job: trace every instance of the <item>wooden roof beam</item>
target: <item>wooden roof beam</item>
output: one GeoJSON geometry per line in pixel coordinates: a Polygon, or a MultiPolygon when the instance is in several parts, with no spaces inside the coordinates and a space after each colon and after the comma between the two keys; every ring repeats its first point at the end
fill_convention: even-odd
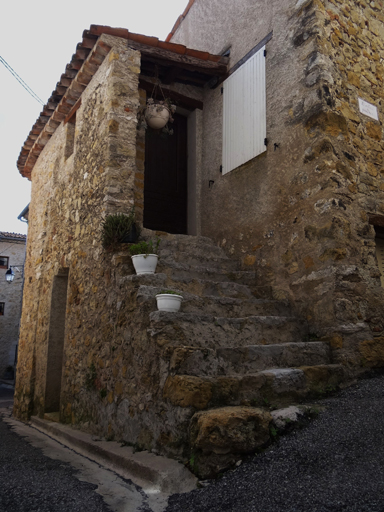
{"type": "MultiPolygon", "coordinates": [[[[199,100],[189,97],[177,92],[162,86],[162,90],[165,96],[171,99],[175,104],[186,108],[191,110],[198,109],[203,110],[203,101],[199,100]]],[[[148,82],[141,78],[139,78],[139,87],[151,95],[154,88],[154,84],[152,82],[148,82]]]]}

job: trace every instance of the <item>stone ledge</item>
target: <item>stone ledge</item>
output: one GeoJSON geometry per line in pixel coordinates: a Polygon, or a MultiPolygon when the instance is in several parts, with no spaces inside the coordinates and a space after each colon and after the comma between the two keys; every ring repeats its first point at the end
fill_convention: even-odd
{"type": "Polygon", "coordinates": [[[91,435],[72,428],[66,425],[54,423],[34,416],[30,418],[32,427],[60,442],[70,448],[112,470],[123,477],[131,480],[145,490],[149,488],[154,491],[163,492],[169,494],[188,492],[196,488],[197,480],[182,464],[174,460],[153,454],[145,451],[134,453],[133,448],[129,446],[123,446],[118,442],[95,441],[91,435]]]}

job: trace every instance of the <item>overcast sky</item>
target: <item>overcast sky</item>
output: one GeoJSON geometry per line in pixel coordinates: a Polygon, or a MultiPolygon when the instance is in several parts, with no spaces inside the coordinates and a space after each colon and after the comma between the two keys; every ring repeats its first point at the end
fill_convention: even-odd
{"type": "MultiPolygon", "coordinates": [[[[188,0],[68,0],[58,3],[51,0],[22,0],[5,2],[2,6],[2,12],[0,20],[0,55],[45,103],[48,99],[82,37],[82,32],[92,24],[106,25],[126,28],[130,31],[165,39],[177,18],[185,10],[188,0]]],[[[0,219],[0,230],[26,234],[26,225],[16,218],[30,201],[30,182],[19,174],[16,164],[21,148],[41,110],[41,105],[22,87],[5,67],[0,63],[0,219]]]]}

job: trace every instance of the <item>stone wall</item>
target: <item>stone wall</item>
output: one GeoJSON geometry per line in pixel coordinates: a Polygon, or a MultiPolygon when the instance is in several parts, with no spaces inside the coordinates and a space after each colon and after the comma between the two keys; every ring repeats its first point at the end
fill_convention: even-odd
{"type": "MultiPolygon", "coordinates": [[[[312,302],[306,312],[315,332],[328,335],[334,350],[334,359],[347,363],[367,365],[383,365],[381,312],[384,298],[375,252],[375,231],[368,218],[383,213],[383,153],[382,122],[384,36],[383,2],[353,2],[329,1],[312,3],[316,18],[318,48],[316,55],[311,56],[307,79],[311,90],[323,95],[324,101],[320,110],[305,120],[305,126],[308,144],[303,160],[309,175],[315,173],[325,194],[313,201],[313,209],[318,213],[318,222],[305,220],[303,224],[306,246],[311,252],[303,263],[309,269],[291,280],[291,289],[306,302],[312,302]],[[359,112],[358,98],[377,106],[379,115],[379,122],[359,112]]],[[[292,259],[300,260],[292,254],[292,259]]]]}
{"type": "MultiPolygon", "coordinates": [[[[204,109],[195,124],[198,167],[197,232],[211,237],[234,258],[241,259],[243,268],[257,271],[256,293],[294,301],[304,323],[308,323],[311,336],[327,339],[333,348],[334,361],[373,366],[382,363],[380,314],[383,297],[375,255],[375,230],[369,223],[369,216],[381,214],[381,125],[361,115],[357,107],[357,95],[380,107],[382,71],[381,20],[376,16],[379,3],[364,8],[364,27],[356,28],[363,13],[363,4],[292,0],[254,3],[246,0],[220,2],[196,0],[173,39],[217,54],[231,45],[231,67],[272,30],[273,36],[267,47],[267,135],[270,143],[265,153],[226,175],[220,176],[222,119],[221,90],[204,88],[204,109]],[[366,50],[369,41],[372,56],[366,50]]],[[[101,248],[101,223],[109,212],[128,212],[134,204],[139,221],[143,215],[145,131],[136,129],[136,114],[146,95],[137,87],[141,56],[120,39],[103,35],[103,42],[113,47],[82,95],[75,123],[61,124],[42,152],[32,173],[32,188],[18,376],[16,385],[15,414],[24,420],[32,413],[43,415],[47,410],[47,382],[54,339],[64,339],[61,387],[60,420],[75,423],[92,432],[136,444],[140,448],[159,448],[179,455],[185,443],[191,410],[173,407],[162,395],[168,368],[161,335],[151,340],[149,315],[155,304],[139,293],[141,281],[134,276],[127,251],[111,254],[101,248]],[[63,312],[63,283],[67,282],[67,306],[63,312]],[[54,287],[60,279],[60,292],[54,287]]],[[[161,276],[155,276],[151,286],[162,286],[161,276]]]]}
{"type": "Polygon", "coordinates": [[[10,240],[6,241],[0,241],[0,256],[9,257],[9,265],[14,266],[19,266],[20,271],[14,270],[15,276],[13,283],[7,283],[5,279],[5,274],[8,269],[0,269],[0,302],[5,302],[4,315],[0,317],[0,378],[2,378],[8,366],[15,366],[16,349],[18,342],[20,316],[21,314],[21,304],[23,273],[23,269],[25,254],[25,240],[22,239],[14,241],[10,240]]]}
{"type": "MultiPolygon", "coordinates": [[[[70,157],[67,152],[70,123],[60,125],[44,149],[33,171],[29,224],[30,234],[28,241],[25,274],[25,285],[20,340],[20,353],[16,389],[15,412],[18,417],[25,418],[33,412],[41,415],[45,409],[45,389],[53,276],[68,273],[68,297],[65,326],[64,369],[62,393],[69,405],[83,386],[87,368],[106,358],[105,350],[111,341],[114,328],[110,310],[116,308],[114,288],[110,286],[113,275],[110,254],[102,250],[100,238],[102,221],[109,212],[129,212],[134,202],[134,177],[136,170],[136,113],[139,105],[138,76],[140,69],[140,53],[127,48],[126,41],[103,35],[101,40],[113,47],[83,94],[81,106],[76,113],[74,149],[70,157]]],[[[70,406],[66,410],[66,417],[71,417],[70,406]]]]}
{"type": "Polygon", "coordinates": [[[331,341],[335,359],[354,364],[372,364],[367,346],[376,348],[382,328],[379,312],[383,299],[375,253],[374,228],[369,225],[369,212],[382,213],[382,153],[383,145],[381,123],[368,118],[358,111],[358,96],[376,105],[382,122],[383,38],[382,2],[372,2],[300,0],[250,2],[246,0],[227,2],[196,0],[171,40],[217,53],[231,47],[230,68],[272,30],[273,36],[267,47],[266,67],[267,83],[267,151],[234,171],[221,177],[222,113],[220,88],[204,91],[204,131],[201,233],[213,238],[233,256],[241,258],[244,268],[257,270],[260,295],[271,289],[275,298],[291,298],[314,337],[325,337],[331,341]],[[214,188],[205,187],[207,180],[214,180],[214,188]]]}

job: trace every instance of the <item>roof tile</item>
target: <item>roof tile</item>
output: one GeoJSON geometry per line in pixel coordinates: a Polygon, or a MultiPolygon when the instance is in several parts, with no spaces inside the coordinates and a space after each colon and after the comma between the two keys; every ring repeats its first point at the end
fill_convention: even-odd
{"type": "Polygon", "coordinates": [[[18,241],[23,240],[25,240],[27,235],[23,234],[22,234],[7,232],[0,231],[0,240],[1,242],[3,238],[7,238],[5,239],[9,240],[13,239],[18,241]]]}

